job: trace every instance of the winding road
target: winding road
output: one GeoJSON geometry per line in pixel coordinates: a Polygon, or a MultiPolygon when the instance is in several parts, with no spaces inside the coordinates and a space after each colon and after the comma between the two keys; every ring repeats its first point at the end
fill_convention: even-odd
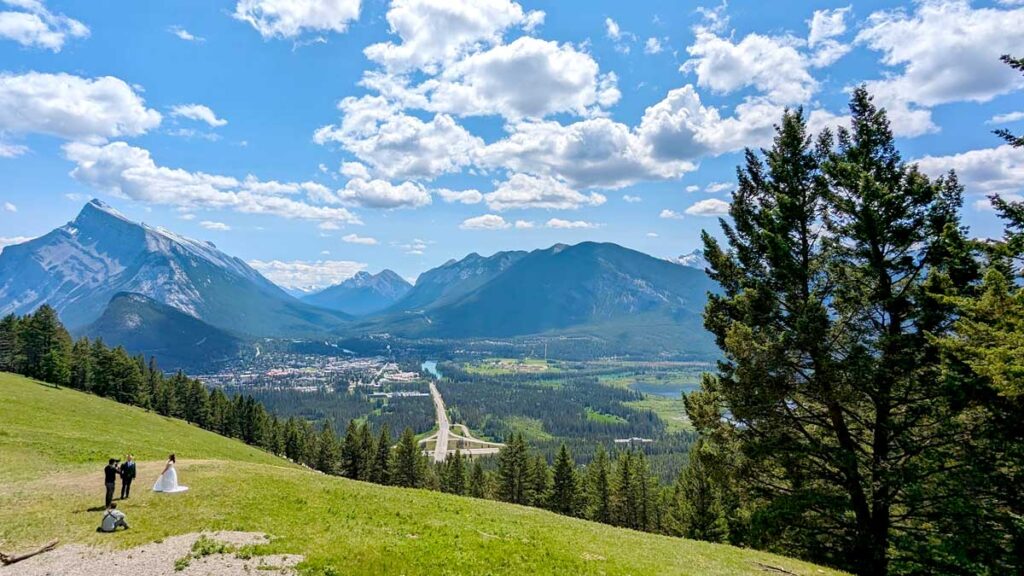
{"type": "MultiPolygon", "coordinates": [[[[470,456],[489,455],[497,454],[500,449],[504,444],[484,441],[473,437],[467,426],[460,424],[455,425],[462,429],[463,435],[456,434],[451,432],[451,426],[443,399],[434,381],[430,381],[428,386],[435,408],[438,432],[419,441],[423,445],[432,440],[436,442],[434,448],[430,454],[434,462],[439,463],[444,462],[449,454],[454,454],[455,450],[450,450],[449,445],[452,438],[460,443],[459,451],[464,455],[470,456]]],[[[436,376],[435,372],[431,371],[436,376]]]]}
{"type": "Polygon", "coordinates": [[[443,399],[434,382],[429,382],[430,391],[435,407],[438,430],[433,457],[434,462],[444,462],[447,456],[450,432],[450,424],[443,399]]]}

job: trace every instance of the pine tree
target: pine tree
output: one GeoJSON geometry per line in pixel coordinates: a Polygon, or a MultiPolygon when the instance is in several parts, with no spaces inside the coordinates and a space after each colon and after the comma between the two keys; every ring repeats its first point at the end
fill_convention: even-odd
{"type": "Polygon", "coordinates": [[[317,450],[316,469],[327,474],[337,474],[339,466],[339,458],[337,442],[333,427],[333,422],[329,419],[323,423],[317,444],[317,450]]]}
{"type": "Polygon", "coordinates": [[[598,445],[594,460],[586,467],[587,493],[587,518],[598,522],[607,523],[612,523],[611,500],[611,478],[610,465],[607,453],[602,445],[598,445]]]}
{"type": "Polygon", "coordinates": [[[958,217],[962,191],[953,176],[932,181],[901,160],[885,115],[862,87],[851,98],[851,128],[838,131],[838,145],[827,131],[812,149],[801,111],[786,113],[764,161],[748,150],[730,210],[732,225],[722,222],[729,251],[705,233],[705,253],[723,293],[710,296],[704,321],[726,356],[716,377],[704,379],[701,392],[687,396],[687,410],[704,438],[724,440],[723,453],[734,443],[743,456],[746,499],[763,521],[760,536],[778,549],[866,574],[888,574],[890,549],[903,536],[929,529],[924,502],[933,498],[923,490],[943,474],[940,453],[957,442],[951,414],[937,375],[937,348],[927,335],[943,331],[949,307],[938,304],[934,289],[950,290],[972,282],[972,261],[954,247],[965,244],[958,217]],[[950,282],[934,281],[940,274],[949,274],[950,282]]]}
{"type": "Polygon", "coordinates": [[[500,449],[498,456],[498,498],[504,501],[519,504],[528,504],[529,458],[526,444],[521,434],[513,433],[508,443],[500,449]]]}
{"type": "Polygon", "coordinates": [[[12,313],[0,320],[0,371],[6,371],[20,373],[24,372],[24,364],[25,360],[21,335],[21,320],[12,313]]]}
{"type": "Polygon", "coordinates": [[[82,337],[73,343],[71,354],[71,374],[69,386],[78,390],[89,391],[93,389],[93,367],[92,350],[88,338],[82,337]]]}
{"type": "Polygon", "coordinates": [[[527,475],[527,488],[526,497],[528,505],[536,507],[545,507],[548,503],[551,479],[550,474],[550,470],[545,459],[542,454],[538,454],[529,460],[527,475]]]}
{"type": "MultiPolygon", "coordinates": [[[[1024,135],[1015,135],[1008,130],[1000,129],[995,131],[995,133],[1013,147],[1024,147],[1024,135]]],[[[1008,54],[1001,56],[1002,61],[1019,72],[1024,73],[1024,58],[1015,58],[1008,54]]]]}
{"type": "Polygon", "coordinates": [[[367,481],[371,480],[374,455],[374,443],[371,431],[368,422],[364,421],[359,429],[359,446],[361,465],[358,478],[360,480],[367,481]]]}
{"type": "Polygon", "coordinates": [[[616,525],[634,529],[641,529],[639,494],[639,482],[636,476],[635,456],[632,449],[619,453],[615,463],[614,481],[612,485],[611,512],[612,522],[616,525]]]}
{"type": "Polygon", "coordinates": [[[341,450],[342,470],[342,474],[349,478],[358,479],[364,474],[363,467],[363,449],[359,424],[354,420],[350,420],[347,427],[341,450]]]}
{"type": "Polygon", "coordinates": [[[475,459],[473,463],[469,481],[469,495],[475,498],[487,498],[490,493],[488,485],[487,477],[479,460],[475,459]]]}
{"type": "Polygon", "coordinates": [[[425,466],[421,452],[412,429],[407,427],[402,433],[395,451],[394,466],[391,475],[392,484],[397,486],[410,487],[420,487],[423,483],[425,472],[425,466]]]}
{"type": "Polygon", "coordinates": [[[572,516],[576,515],[579,496],[575,464],[565,444],[563,442],[556,457],[553,475],[552,488],[550,493],[548,507],[552,510],[561,514],[572,516]]]}
{"type": "Polygon", "coordinates": [[[389,427],[386,422],[382,425],[380,434],[377,441],[372,469],[371,481],[382,485],[386,485],[390,483],[392,444],[389,427]]]}
{"type": "Polygon", "coordinates": [[[720,499],[707,464],[708,457],[705,453],[704,441],[699,440],[690,450],[688,464],[680,473],[674,487],[672,505],[670,513],[674,524],[673,532],[677,535],[692,539],[720,542],[724,541],[727,535],[727,525],[720,499]]]}
{"type": "Polygon", "coordinates": [[[443,466],[441,486],[442,491],[454,494],[463,495],[467,492],[465,461],[460,450],[457,449],[454,455],[446,460],[443,466]]]}

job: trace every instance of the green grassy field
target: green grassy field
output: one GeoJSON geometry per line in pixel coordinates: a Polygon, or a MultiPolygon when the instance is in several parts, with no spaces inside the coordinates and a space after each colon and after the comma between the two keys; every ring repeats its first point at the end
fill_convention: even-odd
{"type": "Polygon", "coordinates": [[[384,487],[321,475],[249,447],[180,422],[71,390],[59,390],[16,376],[0,373],[0,549],[7,551],[32,547],[53,538],[108,547],[129,547],[182,533],[222,529],[267,532],[274,540],[258,552],[305,554],[301,570],[307,574],[650,574],[701,575],[766,574],[762,564],[779,567],[800,575],[839,574],[801,562],[754,551],[640,533],[559,516],[539,510],[424,491],[384,487]],[[89,510],[103,504],[102,468],[107,458],[132,451],[141,462],[132,498],[119,504],[134,528],[112,535],[95,533],[101,513],[89,510]],[[169,452],[178,454],[180,482],[192,488],[186,494],[156,495],[149,490],[169,452]]]}

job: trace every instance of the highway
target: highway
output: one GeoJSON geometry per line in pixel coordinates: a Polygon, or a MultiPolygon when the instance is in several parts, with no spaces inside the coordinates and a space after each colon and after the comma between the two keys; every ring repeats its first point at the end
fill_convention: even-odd
{"type": "Polygon", "coordinates": [[[432,380],[429,384],[430,391],[435,407],[438,430],[436,442],[433,457],[434,462],[444,462],[447,456],[450,430],[450,424],[443,399],[434,382],[432,380]]]}

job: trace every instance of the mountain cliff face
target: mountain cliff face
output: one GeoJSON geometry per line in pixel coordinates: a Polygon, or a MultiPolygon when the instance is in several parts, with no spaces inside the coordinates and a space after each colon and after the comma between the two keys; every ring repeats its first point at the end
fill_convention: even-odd
{"type": "Polygon", "coordinates": [[[70,328],[80,328],[99,317],[113,296],[120,292],[138,293],[215,326],[235,332],[256,335],[284,335],[310,333],[329,327],[337,327],[346,318],[342,314],[317,309],[302,303],[288,295],[241,260],[224,254],[211,243],[193,240],[163,229],[133,222],[102,202],[94,200],[85,205],[75,220],[41,237],[22,244],[6,247],[0,255],[0,314],[30,312],[43,303],[52,305],[70,328]]]}
{"type": "Polygon", "coordinates": [[[717,287],[703,271],[646,255],[614,244],[586,242],[572,246],[558,245],[528,253],[502,253],[488,259],[474,255],[423,274],[411,293],[367,329],[387,331],[406,336],[454,338],[503,337],[542,334],[584,334],[622,343],[624,349],[642,344],[646,348],[712,354],[715,348],[710,334],[702,328],[702,314],[708,293],[717,287]],[[407,304],[425,278],[433,287],[435,278],[441,279],[446,292],[434,300],[411,307],[407,304]],[[484,262],[493,264],[495,258],[504,259],[504,266],[487,266],[487,274],[458,274],[456,270],[478,270],[484,262]]]}
{"type": "Polygon", "coordinates": [[[460,260],[451,260],[420,275],[415,284],[405,297],[398,301],[390,311],[415,311],[437,306],[461,297],[496,277],[528,254],[524,251],[498,252],[490,257],[483,257],[476,253],[472,253],[460,260]]]}
{"type": "Polygon", "coordinates": [[[413,286],[393,271],[386,269],[374,275],[362,271],[341,283],[302,298],[305,302],[328,309],[340,311],[355,316],[367,315],[388,308],[408,293],[413,286]]]}
{"type": "Polygon", "coordinates": [[[155,356],[164,370],[182,369],[192,371],[202,371],[237,357],[242,349],[243,342],[226,331],[219,329],[177,309],[140,294],[120,293],[114,296],[100,317],[82,330],[83,334],[93,338],[101,338],[110,346],[122,345],[132,354],[141,354],[147,357],[155,356]]]}

